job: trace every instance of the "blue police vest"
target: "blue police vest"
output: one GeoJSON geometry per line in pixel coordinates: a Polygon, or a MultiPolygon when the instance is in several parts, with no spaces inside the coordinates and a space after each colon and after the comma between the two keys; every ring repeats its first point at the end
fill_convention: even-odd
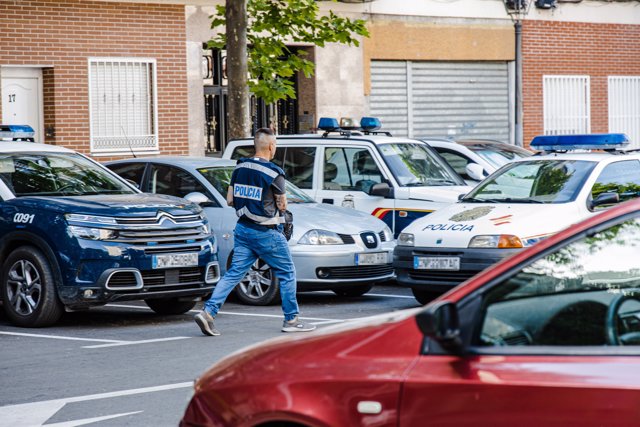
{"type": "Polygon", "coordinates": [[[273,163],[260,161],[253,158],[244,158],[239,160],[232,176],[234,206],[236,210],[236,214],[240,218],[244,217],[258,224],[276,224],[282,222],[276,212],[276,215],[271,214],[265,210],[264,202],[268,189],[279,175],[284,175],[284,171],[273,163]]]}

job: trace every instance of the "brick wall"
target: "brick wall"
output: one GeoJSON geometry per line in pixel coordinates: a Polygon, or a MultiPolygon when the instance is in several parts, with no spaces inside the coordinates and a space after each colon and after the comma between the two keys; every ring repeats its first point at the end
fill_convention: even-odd
{"type": "Polygon", "coordinates": [[[523,128],[525,146],[536,135],[543,134],[543,75],[590,75],[591,111],[591,132],[595,133],[608,132],[608,90],[607,77],[616,75],[633,76],[640,76],[640,25],[625,25],[536,21],[531,20],[523,22],[523,128]]]}
{"type": "Polygon", "coordinates": [[[55,137],[46,138],[46,142],[68,147],[89,154],[88,66],[87,57],[132,57],[155,58],[157,62],[158,122],[159,144],[162,154],[188,154],[188,117],[185,14],[184,6],[102,2],[75,0],[56,1],[48,0],[31,1],[27,0],[12,1],[0,0],[0,65],[46,65],[43,71],[45,129],[55,128],[55,137]]]}

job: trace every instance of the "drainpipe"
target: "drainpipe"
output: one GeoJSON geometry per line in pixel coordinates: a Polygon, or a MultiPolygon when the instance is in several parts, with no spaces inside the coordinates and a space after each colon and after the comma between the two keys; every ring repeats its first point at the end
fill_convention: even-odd
{"type": "Polygon", "coordinates": [[[522,25],[520,19],[516,19],[514,23],[515,31],[515,75],[515,141],[515,145],[522,147],[523,145],[523,127],[522,120],[523,116],[522,89],[522,25]]]}

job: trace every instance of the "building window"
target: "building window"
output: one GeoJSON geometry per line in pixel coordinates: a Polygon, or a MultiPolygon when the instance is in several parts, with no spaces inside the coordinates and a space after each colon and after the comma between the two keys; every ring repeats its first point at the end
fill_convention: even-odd
{"type": "Polygon", "coordinates": [[[590,76],[543,76],[544,120],[544,135],[575,134],[590,133],[590,76]]]}
{"type": "Polygon", "coordinates": [[[89,91],[91,134],[91,153],[109,155],[136,152],[158,152],[156,79],[156,63],[154,59],[132,58],[89,58],[89,91]]]}
{"type": "Polygon", "coordinates": [[[628,135],[631,141],[633,148],[640,148],[640,76],[610,76],[608,79],[608,106],[609,132],[624,133],[628,135]]]}

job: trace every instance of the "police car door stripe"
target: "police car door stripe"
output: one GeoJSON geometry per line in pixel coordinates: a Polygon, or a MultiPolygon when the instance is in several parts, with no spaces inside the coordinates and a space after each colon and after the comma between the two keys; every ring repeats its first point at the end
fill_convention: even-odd
{"type": "Polygon", "coordinates": [[[259,165],[255,163],[247,162],[245,162],[240,164],[236,167],[241,168],[248,168],[265,174],[272,178],[276,178],[279,174],[275,171],[264,166],[259,165]]]}

